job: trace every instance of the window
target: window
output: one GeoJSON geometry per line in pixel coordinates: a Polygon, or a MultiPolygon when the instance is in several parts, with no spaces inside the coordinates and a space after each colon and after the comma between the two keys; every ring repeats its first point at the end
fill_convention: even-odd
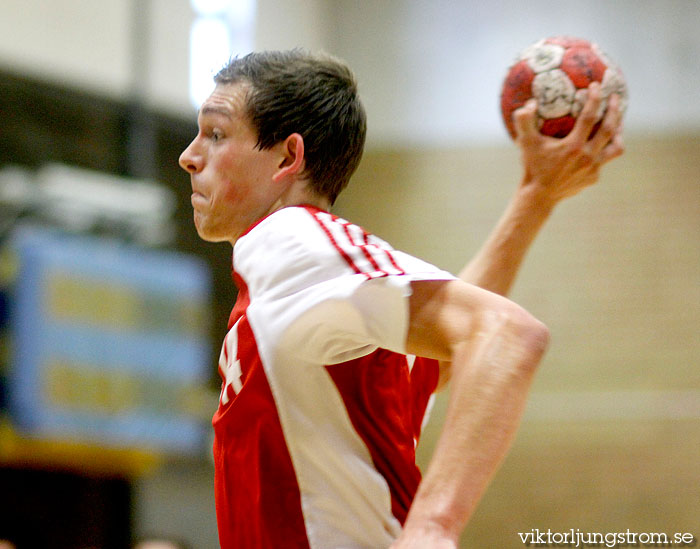
{"type": "Polygon", "coordinates": [[[197,109],[213,89],[213,76],[228,60],[231,56],[244,55],[253,49],[256,0],[191,0],[191,5],[196,15],[190,33],[190,100],[197,109]]]}

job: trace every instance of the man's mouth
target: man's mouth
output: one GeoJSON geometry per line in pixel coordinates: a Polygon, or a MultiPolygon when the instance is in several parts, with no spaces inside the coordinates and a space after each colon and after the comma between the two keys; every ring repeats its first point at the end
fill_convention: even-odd
{"type": "Polygon", "coordinates": [[[207,199],[204,195],[197,191],[194,191],[191,196],[191,200],[192,206],[196,208],[198,204],[199,205],[204,205],[207,203],[207,199]]]}

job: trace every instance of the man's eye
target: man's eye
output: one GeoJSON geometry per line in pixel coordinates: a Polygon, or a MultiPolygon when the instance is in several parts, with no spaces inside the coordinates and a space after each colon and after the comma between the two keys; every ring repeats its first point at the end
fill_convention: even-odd
{"type": "Polygon", "coordinates": [[[217,131],[213,131],[211,135],[211,138],[213,142],[215,142],[219,141],[222,137],[221,133],[217,131]]]}

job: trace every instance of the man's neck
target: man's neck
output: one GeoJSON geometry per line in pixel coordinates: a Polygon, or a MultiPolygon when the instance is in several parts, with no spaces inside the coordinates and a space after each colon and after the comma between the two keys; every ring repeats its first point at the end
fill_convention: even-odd
{"type": "Polygon", "coordinates": [[[273,204],[267,214],[268,215],[280,209],[291,206],[295,206],[310,205],[326,211],[330,211],[331,203],[328,197],[321,195],[312,190],[305,180],[300,180],[291,185],[273,204]]]}
{"type": "Polygon", "coordinates": [[[238,239],[263,219],[283,208],[295,206],[312,206],[325,211],[330,211],[331,203],[329,199],[314,192],[306,185],[294,185],[284,193],[265,211],[260,215],[257,218],[243,233],[230,241],[233,247],[238,239]]]}

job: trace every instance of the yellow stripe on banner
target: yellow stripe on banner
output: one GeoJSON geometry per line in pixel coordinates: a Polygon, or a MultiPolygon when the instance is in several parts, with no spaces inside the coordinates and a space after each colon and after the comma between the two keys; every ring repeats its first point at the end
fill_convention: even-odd
{"type": "Polygon", "coordinates": [[[98,327],[136,332],[159,333],[182,333],[190,337],[204,337],[207,333],[207,303],[175,295],[154,296],[127,286],[55,271],[49,273],[47,279],[47,309],[52,318],[59,321],[64,320],[83,323],[98,327]]]}
{"type": "Polygon", "coordinates": [[[139,405],[138,398],[142,381],[137,377],[117,370],[108,370],[84,367],[75,364],[51,362],[46,369],[44,393],[52,405],[68,409],[110,414],[114,414],[135,409],[139,405]]]}
{"type": "Polygon", "coordinates": [[[152,473],[163,461],[163,454],[139,449],[121,449],[50,438],[36,439],[23,436],[14,429],[8,420],[0,418],[0,466],[35,467],[70,470],[82,473],[120,475],[132,477],[152,473]]]}
{"type": "Polygon", "coordinates": [[[51,273],[48,278],[48,307],[53,318],[85,322],[98,325],[125,328],[138,328],[139,300],[138,295],[123,286],[57,273],[51,273]]]}
{"type": "Polygon", "coordinates": [[[76,412],[103,415],[113,415],[131,413],[147,413],[166,414],[170,417],[188,417],[208,421],[216,406],[217,393],[212,393],[204,385],[192,382],[187,384],[116,368],[110,369],[100,368],[95,365],[74,363],[65,361],[51,361],[46,364],[42,392],[51,406],[76,412]]]}
{"type": "Polygon", "coordinates": [[[8,286],[13,283],[16,278],[19,271],[19,260],[15,251],[8,247],[0,249],[0,287],[4,286],[8,286]]]}
{"type": "Polygon", "coordinates": [[[181,330],[185,333],[189,333],[199,337],[208,337],[208,328],[211,315],[205,303],[190,300],[183,302],[180,311],[180,316],[179,321],[181,324],[181,330]]]}

